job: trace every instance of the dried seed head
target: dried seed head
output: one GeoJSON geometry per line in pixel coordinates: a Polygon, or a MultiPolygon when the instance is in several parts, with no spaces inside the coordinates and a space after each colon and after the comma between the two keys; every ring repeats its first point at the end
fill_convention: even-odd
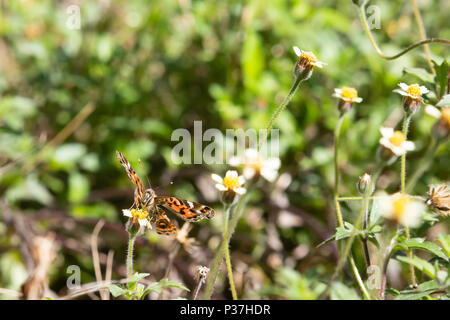
{"type": "Polygon", "coordinates": [[[437,213],[442,216],[446,217],[450,215],[450,190],[448,190],[448,186],[446,184],[442,184],[437,186],[429,185],[428,198],[426,201],[426,204],[437,213]]]}

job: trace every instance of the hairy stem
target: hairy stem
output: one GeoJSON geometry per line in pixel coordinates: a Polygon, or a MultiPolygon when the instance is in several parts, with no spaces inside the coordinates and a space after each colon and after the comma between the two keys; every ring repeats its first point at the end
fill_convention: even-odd
{"type": "MultiPolygon", "coordinates": [[[[401,188],[400,192],[405,194],[406,178],[406,151],[401,157],[401,188]]],[[[406,113],[405,114],[403,124],[402,132],[403,132],[405,139],[407,139],[408,131],[409,124],[411,119],[411,115],[406,113]]],[[[416,282],[414,265],[410,264],[411,283],[414,288],[418,286],[416,282]]],[[[410,239],[410,231],[408,226],[405,226],[405,231],[407,239],[410,239]]],[[[408,253],[410,259],[413,259],[413,250],[409,248],[408,253]]]]}
{"type": "MultiPolygon", "coordinates": [[[[130,280],[133,275],[133,255],[135,238],[136,236],[131,234],[130,233],[129,238],[128,246],[126,263],[127,271],[127,276],[130,280]]],[[[134,289],[129,287],[130,291],[134,289]]]]}
{"type": "MultiPolygon", "coordinates": [[[[233,300],[237,300],[237,296],[233,278],[233,275],[231,262],[229,250],[229,245],[228,241],[224,241],[223,246],[224,244],[224,251],[227,270],[228,273],[229,283],[233,299],[233,300]]],[[[224,217],[224,221],[223,238],[225,239],[226,236],[228,232],[228,227],[231,208],[231,206],[227,205],[223,207],[225,212],[224,217]]]]}
{"type": "Polygon", "coordinates": [[[380,161],[377,166],[374,173],[372,178],[367,188],[363,197],[363,204],[359,214],[355,223],[351,234],[346,244],[343,254],[338,261],[337,267],[332,275],[330,280],[324,292],[320,295],[319,299],[323,299],[327,296],[332,284],[342,268],[346,259],[349,254],[354,240],[356,236],[357,231],[360,229],[365,211],[367,210],[370,195],[379,175],[384,167],[385,163],[380,161]]]}
{"type": "Polygon", "coordinates": [[[258,153],[262,148],[268,137],[270,131],[275,121],[284,109],[289,103],[292,99],[295,93],[303,79],[301,75],[297,75],[299,76],[296,76],[293,84],[289,91],[288,95],[285,98],[282,103],[281,103],[273,114],[267,126],[263,137],[260,141],[258,145],[258,153]]]}
{"type": "Polygon", "coordinates": [[[212,298],[211,297],[216,279],[219,272],[220,266],[224,256],[225,243],[228,247],[228,244],[235,229],[238,221],[248,200],[248,195],[251,187],[247,188],[247,193],[241,196],[235,208],[229,223],[229,227],[225,236],[221,241],[216,252],[216,254],[212,263],[208,276],[203,297],[204,300],[208,300],[212,298]]]}

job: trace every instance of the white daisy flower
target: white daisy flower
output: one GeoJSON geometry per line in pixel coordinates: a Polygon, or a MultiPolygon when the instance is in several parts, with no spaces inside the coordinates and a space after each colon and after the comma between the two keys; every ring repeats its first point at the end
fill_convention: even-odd
{"type": "Polygon", "coordinates": [[[396,92],[402,95],[403,96],[407,96],[414,100],[421,101],[421,96],[424,94],[428,93],[430,91],[424,86],[420,86],[417,84],[408,85],[404,83],[400,83],[399,86],[402,89],[395,89],[394,92],[396,92]]]}
{"type": "Polygon", "coordinates": [[[151,229],[151,224],[149,220],[148,213],[147,211],[140,209],[130,209],[132,210],[127,209],[123,209],[122,211],[124,216],[128,217],[133,220],[138,222],[141,227],[145,227],[151,229]]]}
{"type": "Polygon", "coordinates": [[[381,215],[387,219],[395,222],[407,227],[418,227],[421,222],[421,217],[425,209],[425,205],[421,201],[414,199],[410,196],[406,194],[397,193],[391,196],[386,196],[377,197],[377,202],[379,210],[381,215]]]}
{"type": "Polygon", "coordinates": [[[346,102],[354,103],[354,102],[358,103],[362,102],[363,99],[359,97],[356,89],[351,87],[344,87],[340,88],[335,88],[335,93],[332,95],[346,102]]]}
{"type": "Polygon", "coordinates": [[[241,165],[244,167],[243,174],[246,180],[250,180],[256,176],[260,175],[264,178],[270,182],[273,182],[276,178],[278,174],[278,170],[281,164],[280,159],[274,157],[266,159],[261,156],[256,149],[251,148],[245,150],[244,156],[240,157],[232,157],[229,162],[229,164],[236,167],[241,165]]]}
{"type": "Polygon", "coordinates": [[[410,141],[407,141],[405,135],[400,131],[395,131],[391,128],[382,127],[380,130],[382,137],[379,142],[383,146],[391,151],[394,155],[399,156],[404,155],[407,151],[411,151],[415,149],[414,143],[410,141]]]}
{"type": "Polygon", "coordinates": [[[294,46],[293,49],[295,53],[299,58],[299,60],[298,64],[301,66],[313,66],[321,68],[327,63],[325,63],[317,60],[316,56],[311,52],[309,52],[303,51],[296,46],[294,46]]]}
{"type": "Polygon", "coordinates": [[[245,182],[245,178],[238,175],[237,171],[232,170],[228,170],[224,178],[223,178],[216,174],[211,175],[212,179],[217,183],[216,186],[217,189],[222,192],[231,191],[237,194],[242,195],[246,193],[246,188],[242,187],[245,182]]]}

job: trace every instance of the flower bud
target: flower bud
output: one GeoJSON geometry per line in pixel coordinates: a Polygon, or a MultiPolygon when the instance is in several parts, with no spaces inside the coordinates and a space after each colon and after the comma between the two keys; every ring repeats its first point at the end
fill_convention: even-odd
{"type": "Polygon", "coordinates": [[[295,52],[299,59],[294,67],[294,75],[302,80],[306,80],[310,78],[312,74],[314,67],[322,68],[325,63],[317,60],[316,56],[311,52],[306,52],[299,49],[298,47],[294,46],[293,48],[295,52]]]}
{"type": "MultiPolygon", "coordinates": [[[[357,188],[358,192],[362,195],[364,195],[371,182],[371,177],[369,174],[365,173],[360,177],[360,178],[357,184],[357,188]]],[[[374,185],[370,188],[372,189],[369,193],[369,195],[373,193],[374,189],[374,185]]]]}

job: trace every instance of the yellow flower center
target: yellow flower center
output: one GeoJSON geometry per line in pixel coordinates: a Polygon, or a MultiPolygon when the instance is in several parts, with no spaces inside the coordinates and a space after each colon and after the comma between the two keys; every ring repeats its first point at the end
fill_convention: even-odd
{"type": "Polygon", "coordinates": [[[300,57],[300,61],[301,60],[305,63],[309,64],[313,64],[317,62],[318,61],[315,55],[311,52],[305,52],[303,51],[300,57]]]}
{"type": "Polygon", "coordinates": [[[341,96],[344,98],[346,98],[352,101],[357,98],[358,98],[358,95],[356,89],[349,87],[344,87],[340,90],[342,90],[341,96]]]}
{"type": "Polygon", "coordinates": [[[421,90],[419,85],[417,84],[411,84],[406,91],[406,93],[415,99],[419,99],[421,96],[421,90]]]}
{"type": "Polygon", "coordinates": [[[450,108],[446,107],[441,110],[441,118],[444,119],[444,120],[448,127],[450,127],[450,108]]]}
{"type": "Polygon", "coordinates": [[[411,201],[409,197],[405,195],[401,195],[396,199],[394,200],[392,204],[393,206],[393,215],[396,220],[399,220],[406,212],[406,207],[409,203],[411,201]]]}
{"type": "Polygon", "coordinates": [[[389,142],[393,145],[397,147],[399,147],[401,146],[404,141],[405,143],[406,138],[404,134],[400,131],[395,131],[393,135],[389,138],[389,142]]]}
{"type": "Polygon", "coordinates": [[[146,219],[148,216],[148,212],[142,209],[132,209],[131,212],[131,214],[133,218],[137,218],[139,220],[146,219]]]}
{"type": "Polygon", "coordinates": [[[225,176],[223,179],[223,186],[231,190],[233,190],[240,187],[238,176],[225,176]]]}

